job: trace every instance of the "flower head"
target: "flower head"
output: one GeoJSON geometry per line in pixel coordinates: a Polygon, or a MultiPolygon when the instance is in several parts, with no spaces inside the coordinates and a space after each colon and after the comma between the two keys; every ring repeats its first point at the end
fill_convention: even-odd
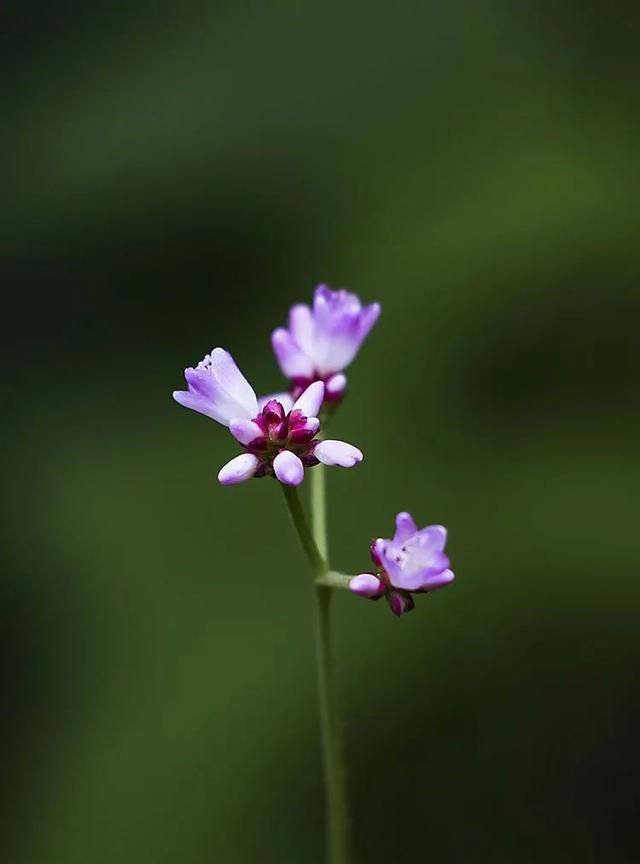
{"type": "Polygon", "coordinates": [[[349,588],[355,593],[373,600],[385,596],[393,613],[400,616],[414,608],[412,593],[424,593],[440,589],[454,580],[454,573],[449,567],[449,560],[444,551],[447,535],[446,529],[440,525],[433,525],[419,530],[410,514],[401,511],[396,518],[396,530],[393,539],[378,539],[372,544],[371,551],[372,560],[378,569],[376,573],[364,573],[352,578],[349,588]]]}
{"type": "Polygon", "coordinates": [[[312,308],[303,303],[292,307],[289,314],[288,328],[277,328],[272,335],[272,345],[282,371],[291,381],[294,397],[298,395],[313,381],[325,382],[325,398],[330,401],[337,401],[343,396],[346,386],[346,376],[342,373],[355,357],[362,343],[377,320],[381,311],[378,302],[363,307],[357,295],[344,290],[334,291],[321,284],[315,290],[312,308]]]}
{"type": "Polygon", "coordinates": [[[298,486],[304,478],[304,468],[320,464],[352,467],[363,460],[361,450],[341,441],[319,440],[315,437],[321,427],[317,415],[324,399],[325,384],[321,381],[314,382],[303,391],[294,403],[285,405],[273,397],[259,407],[255,392],[238,368],[230,354],[222,348],[216,348],[195,367],[184,370],[189,390],[174,392],[173,397],[180,404],[205,415],[228,427],[232,435],[244,448],[244,452],[223,466],[217,477],[222,485],[233,485],[254,477],[275,476],[282,484],[298,486]]]}

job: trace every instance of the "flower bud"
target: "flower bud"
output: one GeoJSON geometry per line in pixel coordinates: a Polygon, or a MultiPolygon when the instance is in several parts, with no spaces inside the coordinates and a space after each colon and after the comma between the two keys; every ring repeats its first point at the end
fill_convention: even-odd
{"type": "Polygon", "coordinates": [[[387,601],[392,612],[399,617],[413,610],[415,604],[410,593],[394,589],[390,589],[386,594],[387,601]]]}
{"type": "Polygon", "coordinates": [[[378,599],[384,592],[384,585],[378,577],[370,573],[363,573],[352,578],[349,584],[350,590],[354,593],[369,599],[378,599]]]}

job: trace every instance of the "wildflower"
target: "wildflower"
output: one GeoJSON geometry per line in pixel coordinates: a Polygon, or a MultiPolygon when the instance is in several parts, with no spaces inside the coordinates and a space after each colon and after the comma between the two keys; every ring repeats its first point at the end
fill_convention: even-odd
{"type": "Polygon", "coordinates": [[[282,371],[290,380],[294,399],[314,381],[323,381],[325,385],[325,400],[338,402],[343,396],[347,382],[344,371],[354,358],[362,343],[377,320],[382,309],[377,302],[363,307],[360,300],[356,295],[345,290],[334,291],[321,284],[314,291],[313,309],[303,303],[292,307],[289,314],[288,328],[277,328],[272,335],[272,345],[282,371]]]}
{"type": "Polygon", "coordinates": [[[360,449],[341,441],[316,439],[321,424],[317,416],[324,398],[325,384],[321,381],[314,382],[301,393],[296,401],[286,407],[277,399],[271,398],[259,407],[254,390],[240,371],[229,353],[221,348],[216,348],[195,367],[184,370],[189,390],[173,392],[173,397],[179,404],[203,414],[226,426],[245,451],[223,466],[217,477],[222,485],[234,485],[254,477],[275,476],[282,484],[298,486],[304,478],[304,469],[319,464],[352,467],[364,459],[360,449]]]}
{"type": "Polygon", "coordinates": [[[418,530],[412,517],[405,511],[396,516],[396,530],[393,539],[378,539],[371,546],[371,557],[377,568],[377,573],[362,573],[352,579],[349,586],[353,592],[370,599],[378,599],[384,595],[394,615],[403,615],[415,608],[412,593],[426,593],[443,587],[453,581],[454,573],[449,567],[449,560],[444,551],[447,535],[446,529],[440,525],[434,525],[418,530]]]}

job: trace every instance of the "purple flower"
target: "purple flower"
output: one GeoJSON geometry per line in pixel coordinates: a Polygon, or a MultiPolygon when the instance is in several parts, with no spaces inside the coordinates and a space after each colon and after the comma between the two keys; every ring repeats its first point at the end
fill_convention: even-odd
{"type": "Polygon", "coordinates": [[[292,307],[289,314],[288,328],[277,328],[272,335],[272,345],[282,372],[292,381],[292,391],[296,397],[313,381],[325,382],[325,400],[338,401],[344,393],[347,381],[343,372],[355,357],[362,343],[379,317],[381,307],[377,302],[363,307],[357,296],[345,290],[334,291],[321,284],[314,291],[313,309],[303,303],[292,307]]]}
{"type": "Polygon", "coordinates": [[[371,547],[372,560],[379,570],[376,574],[364,573],[352,578],[349,588],[355,593],[370,599],[378,599],[384,595],[394,615],[402,615],[414,608],[412,593],[423,593],[440,589],[454,580],[454,573],[449,567],[449,560],[444,551],[447,535],[446,529],[439,525],[433,525],[419,530],[410,514],[401,511],[396,518],[396,530],[393,539],[377,539],[371,547]]]}
{"type": "Polygon", "coordinates": [[[304,389],[295,402],[288,396],[285,407],[279,399],[269,398],[259,406],[254,390],[239,370],[230,354],[222,348],[216,348],[195,367],[184,370],[189,390],[173,392],[173,397],[180,404],[203,414],[228,427],[234,437],[246,451],[229,462],[218,473],[219,483],[231,486],[254,477],[274,476],[283,484],[297,486],[303,481],[305,467],[313,467],[319,463],[351,467],[362,461],[363,455],[360,450],[345,442],[330,440],[320,441],[315,437],[321,425],[317,415],[324,399],[325,385],[321,380],[304,389]]]}

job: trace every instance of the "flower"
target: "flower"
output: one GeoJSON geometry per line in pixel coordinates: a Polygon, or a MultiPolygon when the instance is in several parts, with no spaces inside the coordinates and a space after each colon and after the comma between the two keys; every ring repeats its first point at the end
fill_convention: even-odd
{"type": "Polygon", "coordinates": [[[377,320],[382,309],[378,303],[362,306],[360,299],[354,294],[344,290],[334,291],[321,284],[314,291],[313,309],[303,303],[293,306],[289,312],[288,328],[277,328],[272,335],[272,345],[282,372],[290,379],[294,399],[313,381],[325,382],[325,399],[334,402],[341,399],[345,391],[347,380],[343,372],[355,357],[362,343],[377,320]]]}
{"type": "Polygon", "coordinates": [[[304,479],[304,468],[320,464],[352,467],[363,460],[363,454],[359,449],[342,441],[316,439],[321,424],[317,416],[324,398],[325,386],[322,381],[314,382],[301,393],[295,402],[288,400],[286,406],[273,397],[259,406],[254,390],[240,371],[229,353],[221,348],[216,348],[195,367],[184,370],[189,390],[173,392],[173,397],[179,404],[203,414],[228,427],[232,435],[244,448],[245,452],[228,462],[219,472],[218,479],[222,485],[234,485],[254,477],[275,476],[282,484],[296,486],[304,479]]]}
{"type": "Polygon", "coordinates": [[[351,579],[349,587],[355,593],[373,600],[385,596],[393,613],[400,616],[414,609],[413,593],[424,593],[436,590],[450,584],[454,578],[454,573],[449,567],[449,560],[444,552],[447,536],[447,530],[442,525],[432,525],[419,530],[410,514],[403,511],[396,516],[396,529],[393,539],[378,539],[371,545],[371,558],[378,569],[375,573],[362,573],[351,579]]]}

